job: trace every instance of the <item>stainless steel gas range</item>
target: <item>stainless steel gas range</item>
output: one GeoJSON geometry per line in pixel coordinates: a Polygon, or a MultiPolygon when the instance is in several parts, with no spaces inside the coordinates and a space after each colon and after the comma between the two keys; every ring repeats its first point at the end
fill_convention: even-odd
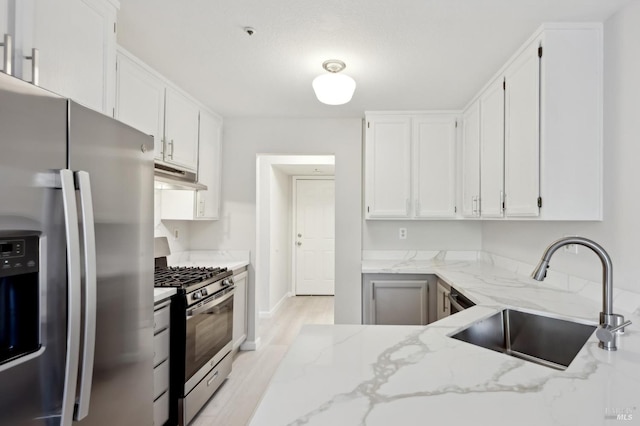
{"type": "Polygon", "coordinates": [[[177,295],[172,299],[171,308],[170,369],[171,373],[170,396],[171,401],[170,418],[172,423],[187,426],[231,372],[232,360],[233,300],[235,289],[231,271],[223,268],[168,267],[166,255],[156,257],[155,287],[177,287],[177,295]]]}

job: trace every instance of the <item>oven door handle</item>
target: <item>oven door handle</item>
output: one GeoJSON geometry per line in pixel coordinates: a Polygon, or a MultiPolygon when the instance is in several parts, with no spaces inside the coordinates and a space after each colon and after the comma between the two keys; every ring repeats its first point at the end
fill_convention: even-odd
{"type": "Polygon", "coordinates": [[[202,306],[192,310],[187,311],[187,320],[191,319],[194,316],[200,313],[220,304],[229,299],[233,296],[235,292],[235,288],[232,289],[222,296],[214,296],[208,300],[211,300],[202,306]]]}

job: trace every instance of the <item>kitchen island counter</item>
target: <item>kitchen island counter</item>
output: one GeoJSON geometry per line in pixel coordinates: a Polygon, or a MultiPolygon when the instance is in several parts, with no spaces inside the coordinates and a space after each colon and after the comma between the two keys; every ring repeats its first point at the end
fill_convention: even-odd
{"type": "Polygon", "coordinates": [[[310,325],[304,327],[284,358],[252,420],[251,425],[297,424],[314,425],[416,425],[433,424],[556,425],[594,425],[615,424],[616,419],[632,424],[640,424],[640,321],[640,310],[634,297],[614,301],[614,310],[634,322],[618,340],[618,352],[609,352],[598,348],[598,339],[593,334],[568,368],[563,372],[456,340],[448,336],[476,321],[487,317],[506,307],[546,312],[556,316],[573,317],[597,323],[601,302],[587,293],[592,290],[564,288],[545,282],[539,283],[525,276],[482,262],[464,260],[450,261],[432,260],[404,262],[394,268],[376,261],[363,263],[363,272],[432,273],[447,281],[475,302],[476,306],[426,326],[310,325]]]}

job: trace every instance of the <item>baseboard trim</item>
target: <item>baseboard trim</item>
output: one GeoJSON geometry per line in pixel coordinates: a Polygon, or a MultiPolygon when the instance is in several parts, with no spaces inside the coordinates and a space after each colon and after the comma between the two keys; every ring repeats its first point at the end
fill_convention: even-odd
{"type": "Polygon", "coordinates": [[[239,349],[242,351],[254,351],[259,349],[261,339],[259,337],[254,340],[255,341],[250,341],[246,340],[240,345],[239,349]]]}
{"type": "Polygon", "coordinates": [[[285,300],[293,296],[293,293],[289,292],[287,292],[275,305],[270,311],[260,311],[259,314],[259,318],[262,319],[267,319],[272,318],[275,313],[281,308],[285,300]]]}

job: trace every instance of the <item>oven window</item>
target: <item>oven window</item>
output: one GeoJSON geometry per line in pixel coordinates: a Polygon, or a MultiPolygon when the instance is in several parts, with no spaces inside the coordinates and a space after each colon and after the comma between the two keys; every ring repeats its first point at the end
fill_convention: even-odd
{"type": "Polygon", "coordinates": [[[0,364],[37,350],[40,346],[39,337],[39,299],[38,272],[0,277],[0,364]]]}
{"type": "Polygon", "coordinates": [[[228,299],[216,305],[195,314],[187,318],[185,362],[185,379],[187,380],[192,376],[226,345],[232,341],[233,296],[228,299]]]}

